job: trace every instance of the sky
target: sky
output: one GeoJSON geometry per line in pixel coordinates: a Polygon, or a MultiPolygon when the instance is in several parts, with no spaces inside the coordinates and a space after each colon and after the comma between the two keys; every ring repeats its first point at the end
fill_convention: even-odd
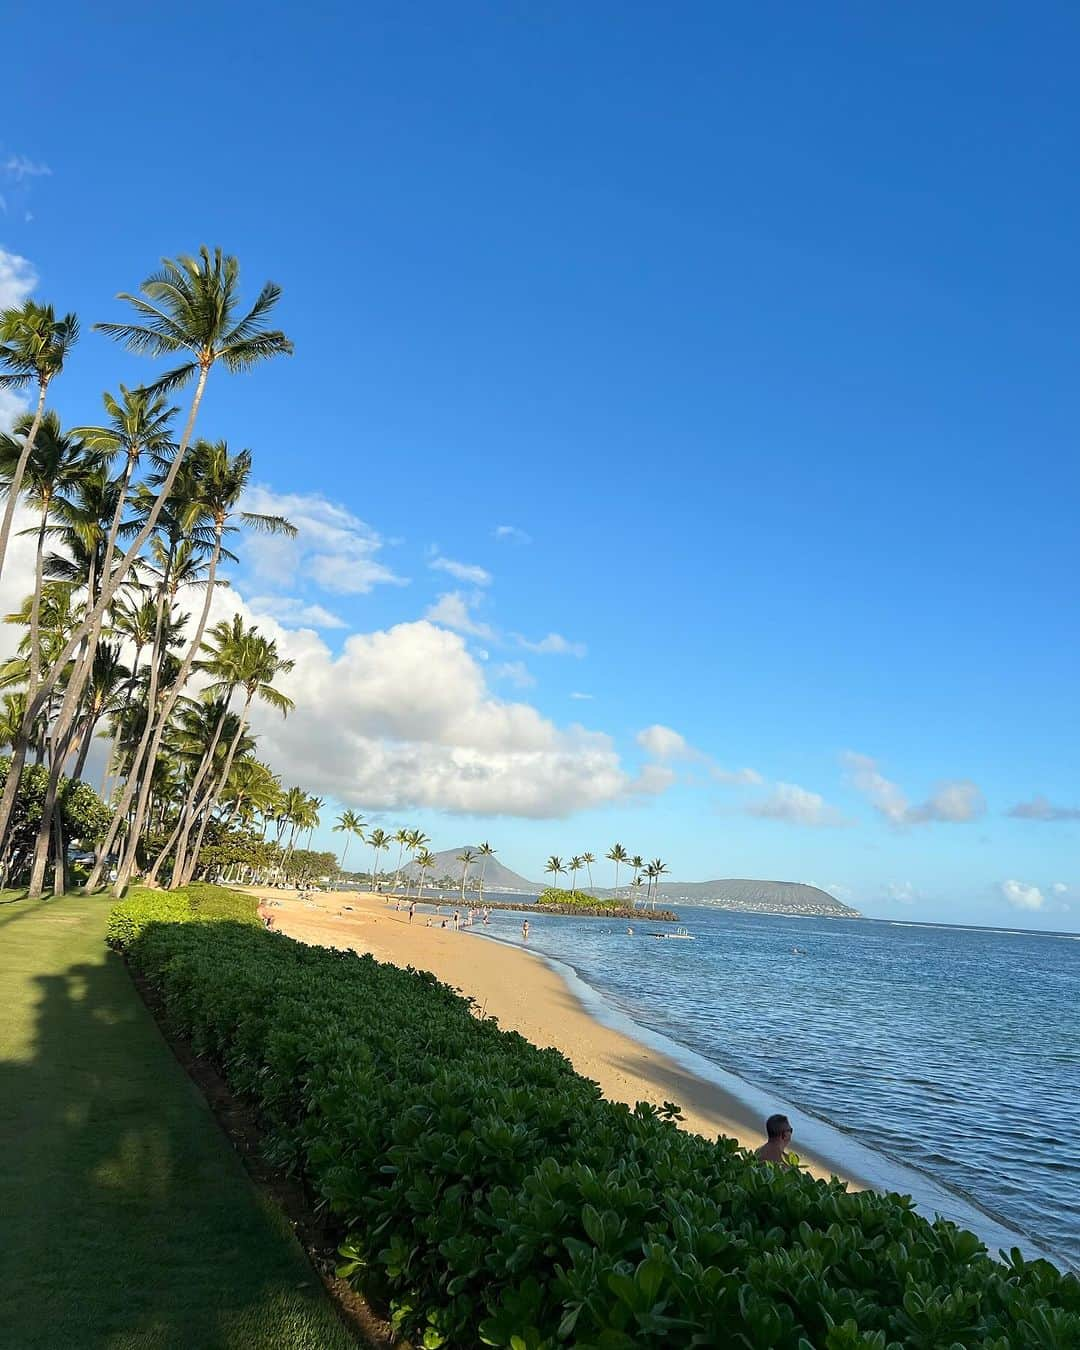
{"type": "MultiPolygon", "coordinates": [[[[613,842],[666,862],[672,879],[747,877],[809,881],[878,918],[1080,929],[1080,819],[1076,528],[1080,189],[1075,172],[1080,14],[1068,4],[941,6],[462,3],[187,6],[182,19],[152,6],[7,5],[0,26],[8,51],[48,51],[46,100],[40,62],[10,62],[0,140],[0,302],[32,294],[79,313],[86,329],[53,399],[65,422],[96,421],[102,392],[154,369],[88,330],[165,257],[216,244],[239,257],[248,295],[271,277],[285,290],[277,316],[296,354],[245,377],[213,376],[198,431],[255,453],[254,509],[283,511],[302,529],[296,544],[248,539],[227,598],[295,656],[292,717],[260,717],[260,753],[284,778],[328,798],[316,843],[340,848],[330,824],[344,805],[376,824],[420,826],[438,849],[490,839],[505,864],[535,879],[549,854],[605,853],[613,842]]],[[[0,599],[13,608],[26,585],[7,572],[0,599]]]]}

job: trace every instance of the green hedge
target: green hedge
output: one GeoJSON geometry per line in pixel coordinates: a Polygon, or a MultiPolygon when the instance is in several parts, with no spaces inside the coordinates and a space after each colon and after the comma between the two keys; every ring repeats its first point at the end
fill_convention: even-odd
{"type": "Polygon", "coordinates": [[[253,896],[227,888],[203,883],[193,883],[174,892],[136,886],[110,911],[106,934],[108,944],[118,949],[127,948],[148,924],[155,922],[175,923],[190,920],[211,920],[228,919],[243,923],[258,924],[256,910],[258,902],[253,896]]]}
{"type": "Polygon", "coordinates": [[[978,1239],[944,1222],[929,1224],[902,1197],[847,1193],[842,1185],[756,1164],[730,1140],[711,1141],[679,1130],[667,1111],[610,1103],[559,1054],[504,1031],[432,976],[340,952],[304,946],[247,922],[193,922],[148,900],[145,923],[134,918],[143,896],[126,901],[130,962],[162,993],[171,1021],[258,1107],[272,1160],[300,1175],[342,1222],[342,1274],[390,1306],[400,1331],[424,1347],[492,1345],[527,1350],[566,1345],[603,1350],[637,1347],[745,1347],[751,1350],[816,1350],[1074,1347],[1080,1344],[1080,1283],[1044,1262],[991,1261],[978,1239]]]}

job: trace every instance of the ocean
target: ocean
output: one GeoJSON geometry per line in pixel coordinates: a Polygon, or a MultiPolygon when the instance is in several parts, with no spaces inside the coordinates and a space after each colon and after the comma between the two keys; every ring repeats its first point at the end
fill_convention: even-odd
{"type": "MultiPolygon", "coordinates": [[[[649,934],[670,927],[642,921],[630,937],[625,921],[531,916],[528,948],[568,972],[578,992],[603,1019],[640,1034],[699,1072],[715,1075],[760,1109],[790,1109],[796,1134],[842,1164],[913,1196],[925,1212],[937,1210],[980,1232],[993,1251],[1014,1237],[1080,1270],[1080,938],[1068,935],[861,920],[802,919],[745,914],[680,904],[681,924],[695,941],[655,941],[649,934]]],[[[521,914],[496,911],[483,935],[520,945],[521,914]]]]}

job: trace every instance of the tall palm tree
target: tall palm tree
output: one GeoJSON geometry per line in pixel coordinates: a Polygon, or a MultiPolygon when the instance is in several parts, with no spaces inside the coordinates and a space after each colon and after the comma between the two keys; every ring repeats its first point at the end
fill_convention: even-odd
{"type": "Polygon", "coordinates": [[[353,809],[346,809],[339,816],[333,828],[333,832],[344,832],[346,836],[340,867],[344,870],[349,844],[354,835],[363,840],[364,819],[353,809]]]}
{"type": "Polygon", "coordinates": [[[59,416],[51,410],[38,417],[23,416],[15,422],[15,435],[0,435],[0,483],[13,498],[17,479],[30,505],[37,513],[34,590],[30,618],[30,634],[28,696],[32,700],[40,679],[39,608],[45,557],[44,548],[50,521],[56,502],[72,491],[92,466],[83,441],[62,431],[59,416]],[[25,455],[24,447],[35,419],[38,423],[31,455],[25,455]]]}
{"type": "Polygon", "coordinates": [[[591,866],[595,860],[595,855],[590,852],[586,852],[581,855],[581,861],[587,870],[590,892],[593,888],[593,882],[591,872],[591,866]]]}
{"type": "Polygon", "coordinates": [[[661,859],[657,858],[650,862],[648,870],[650,877],[650,886],[652,894],[652,905],[655,910],[657,895],[657,890],[661,877],[669,870],[667,866],[661,859]]]}
{"type": "MultiPolygon", "coordinates": [[[[93,606],[72,633],[62,653],[27,706],[24,721],[24,741],[74,651],[100,619],[153,532],[184,461],[210,371],[218,362],[231,372],[246,371],[264,359],[292,352],[292,344],[281,331],[267,329],[264,321],[280,297],[280,287],[267,282],[250,310],[241,316],[239,302],[239,264],[235,258],[202,247],[198,258],[163,259],[161,270],[144,280],[140,296],[119,295],[134,307],[139,323],[99,323],[96,327],[134,351],[155,356],[183,356],[183,362],[151,385],[151,393],[171,393],[195,379],[196,385],[186,424],[167,474],[142,525],[93,606]]],[[[26,750],[23,742],[13,752],[11,768],[0,801],[0,848],[6,839],[26,750]]],[[[24,377],[38,368],[29,349],[24,357],[6,321],[0,340],[14,348],[2,358],[12,374],[24,377]]],[[[65,351],[78,329],[69,315],[65,351]]]]}
{"type": "Polygon", "coordinates": [[[391,842],[390,836],[381,828],[377,828],[368,834],[367,842],[373,849],[372,889],[378,892],[378,854],[388,848],[391,842]]]}
{"type": "Polygon", "coordinates": [[[80,744],[75,764],[69,777],[77,780],[82,778],[94,734],[99,722],[117,712],[123,707],[131,673],[122,662],[120,646],[116,643],[99,642],[95,650],[90,682],[83,705],[81,724],[78,729],[80,744]]]}
{"type": "Polygon", "coordinates": [[[0,312],[0,390],[18,390],[37,382],[38,395],[35,412],[25,425],[20,453],[12,470],[0,533],[0,575],[5,561],[15,506],[22,490],[22,479],[42,422],[49,384],[62,370],[67,354],[79,337],[79,322],[74,312],[57,321],[53,307],[27,300],[24,305],[0,312]]]}
{"type": "Polygon", "coordinates": [[[422,900],[422,894],[426,873],[433,869],[437,861],[435,856],[428,848],[423,848],[417,854],[415,859],[419,872],[418,900],[422,900]]]}
{"type": "MultiPolygon", "coordinates": [[[[250,480],[252,457],[247,449],[232,456],[225,441],[214,442],[198,441],[192,450],[187,480],[190,484],[192,514],[207,518],[212,523],[213,541],[208,562],[204,601],[197,624],[178,673],[166,694],[147,753],[149,764],[154,762],[175,703],[188,679],[201,646],[213,598],[217,567],[222,555],[232,557],[224,547],[224,537],[239,528],[231,522],[236,518],[246,526],[267,533],[295,536],[296,528],[283,517],[239,511],[237,507],[250,480]]],[[[151,776],[144,774],[138,797],[125,855],[118,871],[115,893],[121,895],[135,863],[144,820],[151,776]]]]}
{"type": "Polygon", "coordinates": [[[629,860],[629,864],[632,870],[632,885],[636,886],[639,883],[641,875],[645,867],[645,860],[639,855],[634,855],[629,860]]]}
{"type": "Polygon", "coordinates": [[[457,856],[457,861],[463,864],[461,883],[461,900],[464,905],[466,883],[469,867],[478,855],[469,848],[465,848],[463,853],[457,856]]]}
{"type": "Polygon", "coordinates": [[[571,890],[576,890],[576,878],[577,872],[581,870],[583,862],[580,856],[575,855],[569,861],[567,866],[571,881],[571,890]]]}
{"type": "Polygon", "coordinates": [[[396,892],[399,888],[404,852],[409,843],[411,833],[409,829],[400,826],[392,836],[392,841],[398,843],[399,851],[392,890],[396,892]]]}
{"type": "Polygon", "coordinates": [[[562,859],[556,855],[552,855],[545,866],[545,872],[553,874],[555,878],[555,884],[557,890],[558,888],[558,878],[565,870],[562,859]]]}
{"type": "MultiPolygon", "coordinates": [[[[181,851],[182,841],[178,842],[173,877],[173,886],[186,883],[194,871],[210,817],[222,789],[228,778],[241,736],[247,728],[252,704],[256,698],[286,716],[294,705],[291,699],[275,687],[274,681],[292,672],[296,663],[292,660],[280,657],[275,642],[252,628],[245,633],[237,652],[235,670],[229,673],[229,689],[235,686],[244,690],[244,701],[240,711],[239,726],[230,744],[224,767],[195,809],[202,814],[202,820],[195,843],[185,864],[181,851]]],[[[322,799],[309,798],[306,818],[310,832],[318,823],[322,799]]],[[[206,691],[212,695],[221,692],[213,685],[206,691]]]]}
{"type": "MultiPolygon", "coordinates": [[[[408,833],[407,846],[415,861],[416,855],[425,850],[430,842],[429,837],[418,828],[412,828],[408,833]]],[[[411,885],[411,876],[407,875],[406,880],[406,895],[408,895],[411,885]]]]}
{"type": "Polygon", "coordinates": [[[496,852],[494,848],[489,842],[485,841],[478,846],[478,855],[482,859],[481,868],[479,890],[479,898],[481,905],[483,902],[483,892],[486,867],[488,858],[495,856],[496,852]]]}
{"type": "Polygon", "coordinates": [[[306,847],[310,852],[314,828],[318,827],[321,818],[320,813],[325,802],[323,798],[314,795],[309,797],[306,813],[307,836],[306,847]]]}
{"type": "Polygon", "coordinates": [[[619,881],[619,867],[630,860],[627,851],[621,843],[615,843],[606,855],[606,859],[612,861],[615,866],[615,898],[618,899],[619,881]]]}

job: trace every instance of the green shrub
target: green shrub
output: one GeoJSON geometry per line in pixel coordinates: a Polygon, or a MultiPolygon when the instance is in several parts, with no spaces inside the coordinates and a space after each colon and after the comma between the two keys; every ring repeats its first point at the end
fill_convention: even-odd
{"type": "Polygon", "coordinates": [[[475,1007],[432,976],[343,952],[307,947],[245,922],[205,922],[206,913],[160,912],[161,896],[143,891],[127,902],[128,959],[162,994],[171,1020],[258,1108],[272,1161],[300,1175],[342,1223],[342,1273],[388,1305],[401,1332],[424,1347],[596,1348],[731,1346],[751,1350],[836,1350],[1057,1347],[1080,1345],[1080,1284],[1045,1262],[992,1261],[977,1238],[945,1222],[928,1223],[901,1197],[847,1192],[843,1185],[756,1164],[730,1139],[710,1140],[681,1131],[671,1118],[676,1110],[610,1103],[555,1050],[543,1050],[475,1015],[475,1007]]]}
{"type": "Polygon", "coordinates": [[[111,947],[127,949],[147,925],[155,922],[178,923],[193,919],[228,919],[257,925],[257,901],[253,896],[222,887],[203,883],[193,883],[174,892],[136,886],[110,911],[105,938],[111,947]]]}

